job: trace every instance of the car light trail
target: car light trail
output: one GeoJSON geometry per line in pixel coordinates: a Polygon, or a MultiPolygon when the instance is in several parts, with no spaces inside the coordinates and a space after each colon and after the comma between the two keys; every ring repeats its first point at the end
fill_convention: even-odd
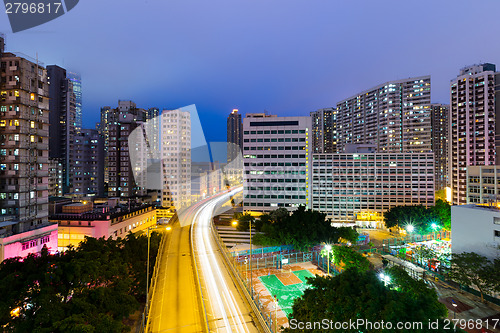
{"type": "Polygon", "coordinates": [[[202,279],[208,293],[209,304],[212,310],[212,315],[220,322],[215,322],[217,326],[209,329],[221,332],[243,332],[247,333],[250,331],[244,322],[242,313],[228,284],[233,282],[225,280],[218,258],[217,248],[211,232],[211,221],[214,211],[218,204],[228,201],[228,199],[242,189],[236,189],[231,192],[215,198],[205,203],[199,208],[194,217],[193,222],[195,239],[194,239],[196,251],[199,258],[202,279]]]}

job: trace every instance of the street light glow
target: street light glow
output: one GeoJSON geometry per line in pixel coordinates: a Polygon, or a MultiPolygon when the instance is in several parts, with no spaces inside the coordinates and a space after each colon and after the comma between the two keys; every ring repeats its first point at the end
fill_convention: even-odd
{"type": "Polygon", "coordinates": [[[328,251],[332,250],[331,249],[331,245],[327,244],[326,246],[325,244],[325,249],[328,251]]]}
{"type": "Polygon", "coordinates": [[[407,227],[407,231],[411,233],[412,232],[414,231],[414,226],[412,225],[408,225],[407,227]]]}
{"type": "Polygon", "coordinates": [[[232,222],[232,226],[235,226],[239,223],[238,222],[237,220],[233,220],[232,222]]]}

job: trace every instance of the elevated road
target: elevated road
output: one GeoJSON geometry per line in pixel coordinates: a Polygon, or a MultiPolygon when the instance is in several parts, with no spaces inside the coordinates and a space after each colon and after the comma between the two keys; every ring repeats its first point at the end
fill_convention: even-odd
{"type": "Polygon", "coordinates": [[[239,292],[223,262],[221,254],[211,233],[211,220],[217,207],[230,200],[233,195],[242,189],[238,189],[231,192],[217,195],[194,205],[179,215],[179,221],[173,227],[166,245],[159,267],[158,276],[150,309],[149,318],[148,332],[244,332],[253,333],[259,331],[253,321],[250,308],[239,292]]]}

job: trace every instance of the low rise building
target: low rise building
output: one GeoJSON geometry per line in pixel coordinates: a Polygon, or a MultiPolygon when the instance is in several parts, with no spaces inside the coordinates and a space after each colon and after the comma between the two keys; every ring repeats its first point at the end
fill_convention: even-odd
{"type": "Polygon", "coordinates": [[[124,238],[130,232],[134,233],[146,229],[151,226],[156,225],[157,221],[155,208],[150,205],[145,205],[125,210],[120,208],[108,209],[108,207],[100,207],[96,206],[91,212],[82,204],[69,204],[70,208],[66,209],[62,206],[62,212],[50,216],[49,221],[57,223],[58,239],[58,251],[65,251],[69,245],[76,246],[84,240],[85,236],[97,238],[111,238],[116,239],[119,237],[124,238]],[[80,211],[77,213],[66,213],[68,209],[73,212],[80,211]]]}
{"type": "Polygon", "coordinates": [[[500,254],[500,209],[495,206],[483,206],[470,204],[468,205],[462,205],[452,206],[451,211],[452,252],[452,254],[456,254],[464,252],[473,252],[485,256],[491,260],[497,258],[500,254]]]}

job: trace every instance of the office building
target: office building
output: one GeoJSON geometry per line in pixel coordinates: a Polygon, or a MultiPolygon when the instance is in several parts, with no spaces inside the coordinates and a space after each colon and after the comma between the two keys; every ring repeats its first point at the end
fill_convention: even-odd
{"type": "Polygon", "coordinates": [[[364,144],[368,143],[377,144],[377,152],[431,152],[431,116],[430,101],[431,85],[430,76],[418,77],[388,82],[364,91],[337,103],[336,123],[337,129],[337,152],[344,152],[345,144],[364,144]]]}
{"type": "Polygon", "coordinates": [[[312,183],[311,187],[312,203],[312,208],[324,213],[335,222],[355,222],[360,214],[371,214],[380,215],[392,207],[400,205],[415,205],[434,206],[434,166],[432,153],[384,153],[357,153],[313,154],[312,159],[312,183]]]}
{"type": "Polygon", "coordinates": [[[451,215],[452,251],[452,255],[467,252],[473,252],[486,257],[492,261],[500,256],[500,209],[495,206],[482,206],[469,204],[471,205],[457,205],[451,207],[451,215]]]}
{"type": "MultiPolygon", "coordinates": [[[[36,60],[0,49],[0,192],[0,261],[12,257],[19,256],[24,257],[31,253],[39,252],[46,245],[51,253],[57,250],[57,226],[48,223],[49,135],[49,88],[46,69],[36,60]]],[[[5,44],[0,36],[0,45],[5,44]]]]}
{"type": "Polygon", "coordinates": [[[452,193],[452,204],[465,204],[467,200],[466,190],[467,176],[467,167],[472,166],[487,166],[496,164],[497,145],[494,138],[500,131],[496,128],[500,126],[495,120],[500,107],[494,100],[500,97],[497,83],[500,77],[496,71],[496,65],[487,63],[463,68],[458,76],[451,81],[450,97],[449,146],[450,181],[452,193]]]}
{"type": "Polygon", "coordinates": [[[81,129],[79,133],[75,136],[74,149],[74,155],[76,159],[73,181],[73,194],[78,197],[93,196],[104,196],[104,140],[97,130],[91,129],[81,129]]]}
{"type": "Polygon", "coordinates": [[[239,109],[233,109],[229,115],[227,119],[227,143],[229,143],[228,147],[227,156],[227,162],[229,163],[237,158],[241,153],[243,149],[243,130],[242,119],[241,114],[238,113],[239,109]]]}
{"type": "Polygon", "coordinates": [[[332,153],[336,152],[336,108],[324,108],[310,113],[312,120],[312,140],[311,153],[332,153]]]}
{"type": "Polygon", "coordinates": [[[191,117],[189,111],[183,111],[179,110],[163,110],[161,117],[161,154],[163,187],[162,190],[162,207],[173,207],[178,210],[183,207],[188,206],[191,202],[191,117]]]}
{"type": "Polygon", "coordinates": [[[77,131],[76,126],[76,98],[73,89],[73,83],[67,76],[67,70],[56,65],[47,66],[50,99],[49,103],[50,113],[49,117],[50,121],[49,136],[49,154],[50,158],[56,158],[60,160],[63,168],[63,194],[74,192],[71,187],[73,183],[74,167],[75,160],[74,153],[74,137],[77,131]]]}
{"type": "Polygon", "coordinates": [[[432,131],[432,149],[435,159],[435,185],[436,191],[441,190],[448,186],[449,186],[448,176],[449,172],[448,161],[448,133],[449,123],[448,119],[449,109],[449,105],[437,104],[432,104],[431,107],[432,131]]]}
{"type": "Polygon", "coordinates": [[[243,142],[244,168],[246,175],[245,190],[248,194],[244,200],[244,210],[261,211],[268,211],[283,207],[291,211],[295,210],[300,204],[309,207],[308,189],[309,183],[309,143],[311,139],[311,117],[279,117],[262,114],[247,114],[243,121],[243,142]]]}
{"type": "Polygon", "coordinates": [[[72,91],[74,96],[75,102],[75,129],[78,134],[82,128],[82,88],[81,77],[79,73],[67,72],[67,77],[71,82],[72,91]]]}

